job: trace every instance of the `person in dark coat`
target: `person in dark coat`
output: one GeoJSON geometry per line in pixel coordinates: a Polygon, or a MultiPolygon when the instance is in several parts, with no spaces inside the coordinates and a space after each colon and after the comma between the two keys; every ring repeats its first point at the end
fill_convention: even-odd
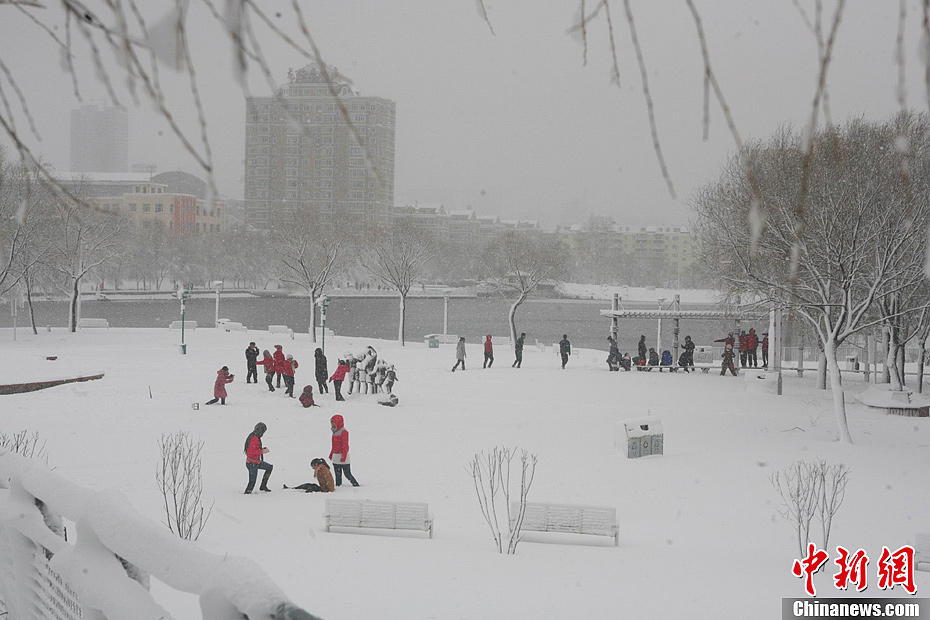
{"type": "Polygon", "coordinates": [[[456,347],[456,364],[453,366],[452,371],[453,372],[461,365],[463,372],[465,369],[465,360],[466,356],[465,341],[465,336],[460,337],[456,347]]]}
{"type": "Polygon", "coordinates": [[[494,360],[493,351],[492,336],[488,334],[484,343],[484,363],[483,368],[490,368],[492,365],[494,360]]]}
{"type": "Polygon", "coordinates": [[[225,386],[234,380],[234,375],[230,374],[227,366],[223,366],[220,370],[217,371],[217,376],[214,387],[214,398],[204,404],[211,405],[219,401],[224,405],[227,394],[225,386]]]}
{"type": "Polygon", "coordinates": [[[255,383],[258,383],[257,374],[257,358],[259,354],[259,350],[257,347],[255,342],[251,342],[245,351],[245,355],[247,362],[247,383],[252,383],[253,377],[255,383]]]}
{"type": "Polygon", "coordinates": [[[647,360],[648,358],[646,339],[645,335],[642,334],[637,346],[638,358],[643,360],[647,360]]]}
{"type": "Polygon", "coordinates": [[[767,369],[768,365],[769,342],[768,333],[764,331],[761,345],[763,368],[767,369]]]}
{"type": "Polygon", "coordinates": [[[609,335],[607,339],[609,347],[609,354],[607,360],[609,371],[619,371],[620,366],[619,351],[615,340],[609,335]]]}
{"type": "Polygon", "coordinates": [[[571,354],[571,344],[568,339],[567,334],[563,334],[562,339],[559,343],[559,348],[561,359],[562,364],[561,368],[564,369],[571,354]]]}
{"type": "Polygon", "coordinates": [[[313,385],[306,385],[303,389],[302,394],[298,397],[300,402],[304,408],[308,408],[314,406],[320,406],[315,404],[313,396],[313,385]]]}
{"type": "Polygon", "coordinates": [[[258,422],[254,428],[253,432],[249,434],[245,442],[246,466],[248,470],[249,477],[247,486],[244,492],[246,494],[251,494],[255,484],[259,468],[265,471],[260,486],[260,490],[266,492],[271,492],[267,484],[273,469],[273,465],[264,461],[264,455],[270,452],[268,448],[263,447],[261,438],[268,428],[264,423],[258,422]]]}
{"type": "Polygon", "coordinates": [[[650,348],[648,356],[648,367],[645,369],[650,372],[653,366],[658,366],[660,362],[660,359],[658,354],[654,348],[650,348]]]}
{"type": "Polygon", "coordinates": [[[317,348],[315,351],[315,377],[317,381],[319,393],[328,393],[328,387],[327,382],[329,375],[327,365],[327,360],[321,348],[317,348]]]}
{"type": "Polygon", "coordinates": [[[694,370],[694,352],[695,346],[690,335],[686,335],[682,347],[683,351],[681,355],[679,364],[687,369],[694,370]]]}
{"type": "Polygon", "coordinates": [[[522,364],[522,360],[524,344],[526,333],[521,333],[519,338],[517,338],[514,348],[515,358],[512,367],[520,368],[522,364]]]}
{"type": "Polygon", "coordinates": [[[631,358],[629,353],[625,353],[620,356],[620,367],[624,370],[628,372],[633,369],[633,359],[631,358]]]}
{"type": "Polygon", "coordinates": [[[276,371],[276,362],[270,353],[267,349],[263,351],[263,359],[256,362],[259,365],[263,365],[265,370],[265,379],[270,392],[274,392],[275,390],[273,383],[276,371]]]}

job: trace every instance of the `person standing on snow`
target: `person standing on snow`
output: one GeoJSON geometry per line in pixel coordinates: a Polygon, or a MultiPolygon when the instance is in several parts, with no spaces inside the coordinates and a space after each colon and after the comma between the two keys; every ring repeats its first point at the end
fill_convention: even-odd
{"type": "Polygon", "coordinates": [[[254,382],[257,383],[257,358],[259,354],[259,350],[257,347],[255,342],[251,342],[245,351],[245,355],[247,362],[247,383],[252,383],[251,379],[254,378],[254,382]]]}
{"type": "Polygon", "coordinates": [[[263,469],[264,473],[259,490],[266,492],[271,492],[267,484],[273,469],[273,465],[264,461],[264,455],[270,452],[268,448],[263,447],[261,438],[268,428],[264,423],[260,422],[255,425],[253,432],[249,434],[245,442],[246,465],[249,476],[248,483],[244,493],[251,494],[255,484],[258,470],[263,469]]]}
{"type": "Polygon", "coordinates": [[[492,336],[488,334],[484,343],[484,363],[483,368],[489,368],[492,366],[494,359],[493,353],[492,336]]]}
{"type": "Polygon", "coordinates": [[[758,367],[757,355],[758,343],[758,336],[757,336],[754,328],[750,328],[747,338],[747,366],[752,367],[758,367]]]}
{"type": "Polygon", "coordinates": [[[335,398],[336,401],[343,401],[345,400],[341,393],[341,387],[346,375],[350,371],[350,367],[345,360],[340,359],[336,369],[333,374],[329,379],[334,384],[335,398]]]}
{"type": "Polygon", "coordinates": [[[681,363],[679,364],[687,370],[694,370],[694,358],[693,358],[695,346],[690,335],[686,335],[684,342],[682,345],[683,352],[681,358],[681,363]]]}
{"type": "Polygon", "coordinates": [[[642,334],[637,346],[638,358],[642,360],[647,360],[648,358],[646,339],[645,335],[642,334]]]}
{"type": "Polygon", "coordinates": [[[275,390],[273,383],[275,374],[276,362],[270,353],[267,349],[263,351],[263,359],[257,362],[258,365],[263,365],[265,372],[265,379],[270,392],[274,392],[275,390]]]}
{"type": "Polygon", "coordinates": [[[460,337],[456,347],[456,364],[453,366],[452,371],[453,372],[461,365],[463,372],[465,369],[465,359],[466,355],[465,346],[465,336],[460,337]]]}
{"type": "Polygon", "coordinates": [[[318,390],[320,394],[324,393],[328,393],[328,387],[327,383],[328,375],[327,360],[321,348],[317,348],[315,351],[315,375],[318,385],[318,390]]]}
{"type": "Polygon", "coordinates": [[[288,354],[282,367],[282,372],[286,389],[285,395],[295,398],[293,391],[295,383],[295,373],[299,365],[296,359],[294,359],[292,355],[288,354]]]}
{"type": "Polygon", "coordinates": [[[744,330],[740,332],[738,341],[739,343],[739,353],[740,367],[743,368],[747,367],[748,361],[748,336],[744,330]]]}
{"type": "Polygon", "coordinates": [[[211,405],[219,401],[224,405],[227,394],[225,386],[234,380],[234,375],[230,374],[227,366],[223,366],[220,370],[217,371],[217,376],[214,387],[214,398],[204,404],[211,405]]]}
{"type": "Polygon", "coordinates": [[[341,486],[343,473],[353,486],[357,487],[359,484],[352,474],[349,459],[349,435],[344,426],[343,416],[337,414],[331,417],[332,443],[332,447],[329,458],[333,464],[335,471],[335,486],[341,486]]]}
{"type": "Polygon", "coordinates": [[[281,388],[282,376],[284,369],[286,358],[281,345],[275,345],[275,350],[273,357],[275,363],[276,383],[277,388],[281,388]]]}
{"type": "Polygon", "coordinates": [[[727,369],[731,372],[733,376],[737,376],[734,360],[735,360],[735,353],[733,348],[733,344],[727,343],[724,350],[722,360],[721,371],[720,376],[725,376],[727,369]]]}
{"type": "Polygon", "coordinates": [[[769,342],[768,333],[764,331],[761,343],[762,360],[763,362],[763,368],[767,369],[768,365],[769,342]]]}
{"type": "Polygon", "coordinates": [[[563,334],[562,339],[559,343],[560,354],[562,363],[561,368],[564,370],[571,353],[571,345],[568,339],[567,334],[563,334]]]}
{"type": "Polygon", "coordinates": [[[526,333],[521,333],[519,338],[516,340],[514,349],[515,355],[515,360],[512,365],[512,367],[520,368],[522,364],[522,360],[524,344],[526,333]]]}

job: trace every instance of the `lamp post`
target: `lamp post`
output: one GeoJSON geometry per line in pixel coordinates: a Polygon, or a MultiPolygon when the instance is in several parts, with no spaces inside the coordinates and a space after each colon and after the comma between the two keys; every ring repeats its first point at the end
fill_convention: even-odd
{"type": "Polygon", "coordinates": [[[442,292],[444,300],[443,325],[443,335],[446,335],[448,332],[448,316],[449,298],[451,293],[451,289],[444,289],[442,292]]]}
{"type": "Polygon", "coordinates": [[[331,300],[328,296],[323,295],[319,298],[318,302],[321,308],[321,326],[322,338],[321,349],[323,354],[325,354],[325,340],[326,326],[327,310],[331,300]]]}
{"type": "Polygon", "coordinates": [[[219,329],[219,316],[220,294],[220,288],[224,281],[213,281],[212,284],[214,287],[216,292],[215,315],[215,327],[219,329]]]}
{"type": "Polygon", "coordinates": [[[185,320],[186,302],[189,297],[189,293],[182,287],[178,287],[177,296],[181,303],[181,354],[186,354],[185,333],[185,320]]]}
{"type": "MultiPolygon", "coordinates": [[[[661,315],[658,319],[657,336],[657,352],[661,357],[661,340],[662,322],[661,315]]],[[[658,298],[658,310],[661,311],[665,298],[658,298]]]]}

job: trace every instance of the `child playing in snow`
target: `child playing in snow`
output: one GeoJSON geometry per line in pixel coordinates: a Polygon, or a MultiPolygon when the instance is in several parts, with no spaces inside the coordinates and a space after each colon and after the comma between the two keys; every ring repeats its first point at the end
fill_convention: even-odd
{"type": "Polygon", "coordinates": [[[335,486],[341,486],[343,473],[353,486],[359,486],[358,482],[352,475],[349,462],[349,436],[347,431],[344,426],[343,416],[337,414],[331,417],[331,429],[333,434],[332,441],[332,447],[329,457],[335,469],[335,486]]]}
{"type": "Polygon", "coordinates": [[[204,404],[211,405],[219,401],[224,405],[227,394],[225,385],[232,382],[234,380],[234,376],[228,372],[228,366],[224,366],[219,370],[217,372],[217,376],[214,387],[214,398],[204,404]]]}
{"type": "Polygon", "coordinates": [[[314,477],[318,483],[306,483],[292,487],[283,484],[283,489],[296,489],[303,490],[308,493],[311,492],[333,492],[335,487],[332,475],[329,467],[324,459],[320,458],[315,458],[309,463],[314,473],[314,477]]]}
{"type": "Polygon", "coordinates": [[[313,396],[313,385],[308,385],[304,387],[299,399],[300,402],[304,408],[308,408],[314,406],[320,406],[315,404],[313,396]]]}

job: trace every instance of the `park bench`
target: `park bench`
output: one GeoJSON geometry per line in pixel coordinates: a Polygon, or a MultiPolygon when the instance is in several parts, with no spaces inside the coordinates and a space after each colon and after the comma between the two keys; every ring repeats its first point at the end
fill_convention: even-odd
{"type": "Polygon", "coordinates": [[[104,328],[108,329],[109,327],[108,321],[106,319],[98,318],[82,318],[78,320],[78,329],[95,328],[104,328]]]}
{"type": "MultiPolygon", "coordinates": [[[[197,327],[197,321],[186,320],[184,323],[184,330],[195,330],[197,327]]],[[[169,330],[174,331],[180,331],[182,327],[182,321],[173,321],[169,326],[169,330]]]]}
{"type": "Polygon", "coordinates": [[[548,350],[548,346],[536,339],[535,341],[537,347],[540,352],[545,352],[548,350]]]}
{"type": "Polygon", "coordinates": [[[433,520],[428,513],[427,503],[393,502],[359,500],[326,499],[324,516],[325,530],[329,533],[331,527],[406,530],[420,530],[426,531],[431,539],[433,520]]]}
{"type": "Polygon", "coordinates": [[[424,336],[424,342],[428,344],[430,340],[435,340],[442,344],[456,344],[460,337],[456,334],[428,334],[424,336]]]}
{"type": "Polygon", "coordinates": [[[247,327],[246,327],[240,322],[227,321],[219,324],[218,327],[222,329],[226,332],[239,331],[247,331],[247,327]]]}
{"type": "MultiPolygon", "coordinates": [[[[619,528],[616,518],[616,508],[604,507],[532,503],[527,503],[521,527],[521,532],[554,532],[609,536],[614,538],[615,546],[619,546],[619,528]]],[[[515,520],[519,512],[519,502],[511,502],[511,521],[515,520]]]]}
{"type": "Polygon", "coordinates": [[[268,332],[271,334],[284,334],[289,335],[292,340],[294,339],[294,334],[293,330],[289,328],[285,325],[268,325],[268,332]]]}
{"type": "Polygon", "coordinates": [[[930,533],[917,533],[915,536],[915,559],[916,569],[923,571],[930,571],[930,533]]]}

